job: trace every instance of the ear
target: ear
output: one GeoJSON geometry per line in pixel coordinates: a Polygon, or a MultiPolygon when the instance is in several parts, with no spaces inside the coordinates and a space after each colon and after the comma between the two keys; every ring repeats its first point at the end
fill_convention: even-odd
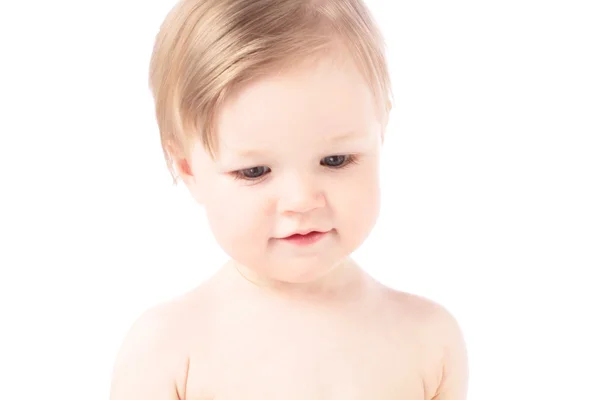
{"type": "Polygon", "coordinates": [[[198,174],[198,168],[195,168],[191,159],[191,155],[187,157],[182,152],[169,146],[168,150],[173,162],[173,166],[177,175],[185,185],[196,202],[201,205],[203,204],[204,200],[201,195],[200,180],[198,174]]]}
{"type": "Polygon", "coordinates": [[[390,100],[388,100],[386,106],[386,110],[384,114],[382,119],[381,130],[381,142],[383,145],[385,138],[385,134],[387,130],[387,125],[388,127],[390,113],[392,108],[392,104],[390,100]]]}
{"type": "Polygon", "coordinates": [[[386,132],[387,130],[388,120],[388,116],[384,116],[384,121],[383,119],[381,126],[380,124],[380,129],[381,143],[383,146],[385,139],[386,132]]]}

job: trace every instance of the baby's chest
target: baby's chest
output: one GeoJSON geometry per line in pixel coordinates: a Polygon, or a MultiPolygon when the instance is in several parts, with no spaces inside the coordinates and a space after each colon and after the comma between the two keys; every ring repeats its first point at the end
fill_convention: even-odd
{"type": "Polygon", "coordinates": [[[425,399],[424,386],[417,354],[409,348],[401,346],[392,347],[383,340],[379,343],[346,335],[335,341],[294,340],[290,342],[243,340],[225,346],[215,345],[210,357],[191,361],[188,373],[187,400],[212,399],[216,400],[241,399],[247,400],[296,399],[350,400],[355,399],[385,399],[421,400],[425,399]]]}

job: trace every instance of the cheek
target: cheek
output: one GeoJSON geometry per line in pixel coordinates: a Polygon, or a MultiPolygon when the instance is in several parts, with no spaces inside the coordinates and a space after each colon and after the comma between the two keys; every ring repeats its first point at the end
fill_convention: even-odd
{"type": "Polygon", "coordinates": [[[219,182],[208,189],[209,194],[205,206],[207,217],[214,235],[218,242],[227,250],[233,247],[239,248],[245,244],[256,243],[256,239],[262,238],[268,234],[268,216],[265,209],[264,198],[255,187],[243,187],[237,182],[219,182]]]}
{"type": "Polygon", "coordinates": [[[356,222],[362,226],[368,225],[368,229],[370,229],[379,215],[380,203],[380,190],[378,178],[374,177],[373,178],[365,179],[353,193],[352,200],[349,206],[356,222]]]}
{"type": "Polygon", "coordinates": [[[345,226],[348,234],[360,236],[366,235],[373,227],[379,214],[380,206],[380,187],[378,169],[376,165],[364,166],[349,178],[345,185],[344,190],[337,190],[337,207],[338,221],[345,226]]]}

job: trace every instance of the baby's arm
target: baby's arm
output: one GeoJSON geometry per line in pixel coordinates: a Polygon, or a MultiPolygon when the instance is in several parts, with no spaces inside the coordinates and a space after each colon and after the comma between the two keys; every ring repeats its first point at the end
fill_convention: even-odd
{"type": "Polygon", "coordinates": [[[435,395],[431,400],[466,400],[468,388],[468,359],[466,346],[462,332],[455,318],[446,310],[442,307],[439,307],[435,324],[437,333],[437,339],[441,343],[442,357],[442,370],[440,383],[435,395]]]}
{"type": "Polygon", "coordinates": [[[163,306],[152,309],[143,314],[133,325],[126,337],[120,349],[115,363],[111,385],[110,400],[176,400],[180,398],[176,384],[176,378],[181,358],[175,348],[175,338],[172,333],[174,328],[167,308],[163,306]]]}

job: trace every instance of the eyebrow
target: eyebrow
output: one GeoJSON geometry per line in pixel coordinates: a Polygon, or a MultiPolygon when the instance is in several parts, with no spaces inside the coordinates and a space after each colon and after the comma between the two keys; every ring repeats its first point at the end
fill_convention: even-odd
{"type": "MultiPolygon", "coordinates": [[[[329,143],[336,143],[348,141],[354,139],[358,139],[359,135],[354,131],[347,131],[333,136],[326,141],[329,143]]],[[[245,149],[243,150],[235,151],[235,155],[239,157],[251,158],[256,157],[264,156],[268,150],[264,149],[245,149]]]]}
{"type": "Polygon", "coordinates": [[[245,150],[241,151],[236,151],[235,153],[236,157],[247,158],[254,158],[262,156],[266,153],[265,152],[261,150],[245,150]]]}
{"type": "Polygon", "coordinates": [[[358,134],[354,131],[347,131],[332,137],[328,140],[331,142],[335,142],[334,143],[346,141],[351,139],[355,139],[358,138],[358,134]]]}

